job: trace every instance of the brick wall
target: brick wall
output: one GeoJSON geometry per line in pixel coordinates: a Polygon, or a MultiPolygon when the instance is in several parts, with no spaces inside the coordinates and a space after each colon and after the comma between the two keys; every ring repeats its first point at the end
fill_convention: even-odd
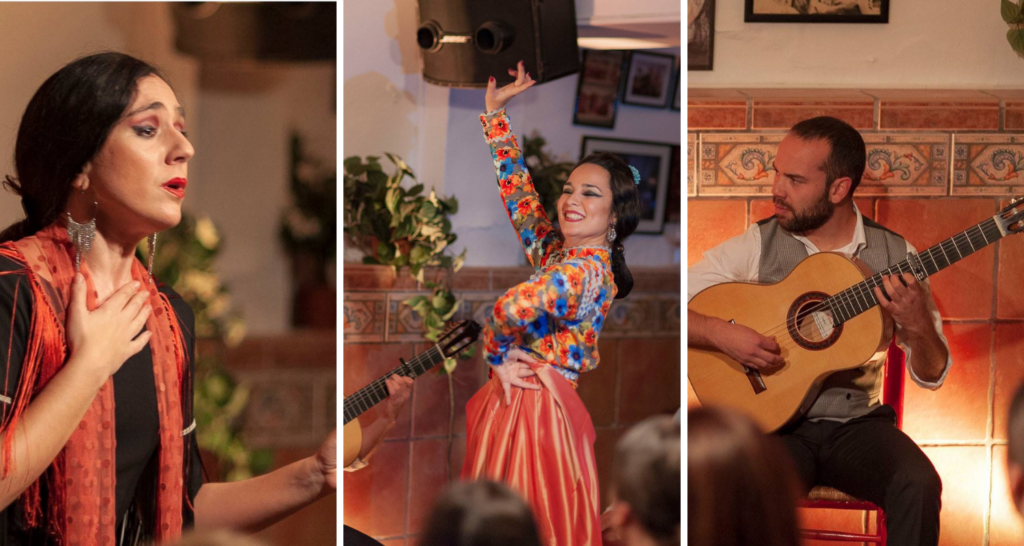
{"type": "MultiPolygon", "coordinates": [[[[871,90],[848,89],[788,90],[690,89],[688,117],[688,264],[696,263],[705,251],[772,213],[770,159],[786,129],[803,118],[827,114],[844,119],[862,132],[869,150],[869,167],[857,191],[857,205],[863,213],[906,237],[921,250],[995,214],[1014,195],[1024,194],[1024,183],[1015,164],[1024,165],[1024,93],[1017,91],[871,90]]],[[[1019,286],[1020,267],[1024,266],[1024,237],[1010,237],[937,274],[931,281],[934,297],[941,313],[954,364],[941,390],[923,391],[907,379],[904,430],[923,447],[943,478],[941,544],[950,546],[1020,544],[1024,535],[1008,496],[1005,473],[1005,416],[1011,396],[1024,377],[1024,290],[1019,286]]],[[[863,514],[817,511],[811,522],[854,530],[863,528],[863,514]]]]}
{"type": "MultiPolygon", "coordinates": [[[[382,540],[385,545],[414,546],[436,497],[450,479],[459,479],[465,448],[465,403],[487,380],[479,349],[475,358],[460,362],[450,380],[454,394],[454,421],[450,421],[449,378],[430,372],[416,380],[411,401],[365,469],[344,475],[344,523],[382,540]],[[454,439],[449,457],[447,434],[453,425],[454,439]]],[[[627,426],[653,414],[674,412],[680,406],[680,307],[678,269],[634,269],[635,290],[625,299],[613,303],[598,345],[602,359],[598,369],[581,377],[579,392],[591,415],[598,434],[595,447],[600,483],[606,484],[614,445],[627,426]]],[[[422,288],[407,275],[396,278],[389,267],[344,265],[344,393],[351,394],[398,365],[399,357],[407,359],[427,347],[422,341],[420,320],[401,302],[422,288]]],[[[465,268],[455,276],[454,289],[464,303],[455,319],[471,318],[483,324],[502,292],[517,283],[529,279],[531,268],[465,268]]],[[[375,407],[360,418],[367,425],[377,416],[375,407]]],[[[602,494],[607,501],[606,487],[602,486],[602,494]]]]}

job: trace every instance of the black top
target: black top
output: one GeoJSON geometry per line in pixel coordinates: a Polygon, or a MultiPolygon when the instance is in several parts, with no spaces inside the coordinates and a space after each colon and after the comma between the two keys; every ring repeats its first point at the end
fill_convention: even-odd
{"type": "MultiPolygon", "coordinates": [[[[159,423],[151,349],[147,343],[140,352],[129,358],[113,376],[115,408],[116,448],[116,502],[118,530],[136,494],[141,490],[140,479],[146,474],[154,472],[156,465],[149,466],[158,459],[159,423]]],[[[10,365],[6,370],[6,380],[0,384],[0,393],[9,398],[16,392],[29,328],[33,302],[26,273],[12,273],[0,276],[0,370],[4,367],[8,339],[12,341],[10,348],[10,365]],[[17,302],[14,301],[15,287],[20,280],[21,284],[17,292],[17,302]],[[12,337],[10,318],[13,310],[14,314],[12,337]]],[[[176,314],[185,342],[189,365],[194,364],[194,313],[187,303],[171,287],[160,285],[158,290],[166,295],[176,314]]],[[[194,471],[187,486],[190,498],[194,499],[202,484],[202,472],[194,471]]],[[[21,271],[24,267],[9,258],[0,255],[0,271],[21,271]]],[[[18,532],[10,526],[10,507],[0,520],[9,531],[3,544],[11,544],[10,539],[18,532]]],[[[192,469],[201,469],[201,461],[194,442],[186,441],[185,446],[192,446],[192,469]]],[[[8,404],[0,401],[0,415],[8,408],[8,404]]],[[[23,543],[37,543],[34,538],[23,543]]]]}

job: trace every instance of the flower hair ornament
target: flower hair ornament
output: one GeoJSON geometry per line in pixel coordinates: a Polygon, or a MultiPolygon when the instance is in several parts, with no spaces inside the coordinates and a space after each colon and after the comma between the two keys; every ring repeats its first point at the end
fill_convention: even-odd
{"type": "Polygon", "coordinates": [[[631,170],[633,177],[635,185],[639,185],[641,178],[639,171],[634,167],[632,165],[628,165],[630,170],[631,170]]]}

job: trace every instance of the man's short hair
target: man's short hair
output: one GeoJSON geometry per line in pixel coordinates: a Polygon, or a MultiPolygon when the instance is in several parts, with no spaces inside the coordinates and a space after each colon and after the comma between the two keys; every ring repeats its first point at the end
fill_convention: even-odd
{"type": "Polygon", "coordinates": [[[852,182],[849,194],[851,196],[860,182],[864,172],[866,163],[866,147],[863,139],[859,132],[847,123],[834,117],[820,116],[799,122],[790,129],[790,133],[804,141],[825,140],[830,146],[830,152],[821,168],[826,173],[826,187],[830,187],[837,178],[850,177],[852,182]]]}

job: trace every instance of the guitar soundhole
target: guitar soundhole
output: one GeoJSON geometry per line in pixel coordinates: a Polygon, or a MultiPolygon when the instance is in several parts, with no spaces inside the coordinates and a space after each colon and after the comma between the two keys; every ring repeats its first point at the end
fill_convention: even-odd
{"type": "Polygon", "coordinates": [[[837,325],[831,310],[822,304],[829,296],[820,292],[810,292],[803,295],[792,304],[787,314],[787,325],[790,335],[797,344],[808,350],[821,350],[830,347],[838,340],[843,328],[842,324],[837,325]]]}

